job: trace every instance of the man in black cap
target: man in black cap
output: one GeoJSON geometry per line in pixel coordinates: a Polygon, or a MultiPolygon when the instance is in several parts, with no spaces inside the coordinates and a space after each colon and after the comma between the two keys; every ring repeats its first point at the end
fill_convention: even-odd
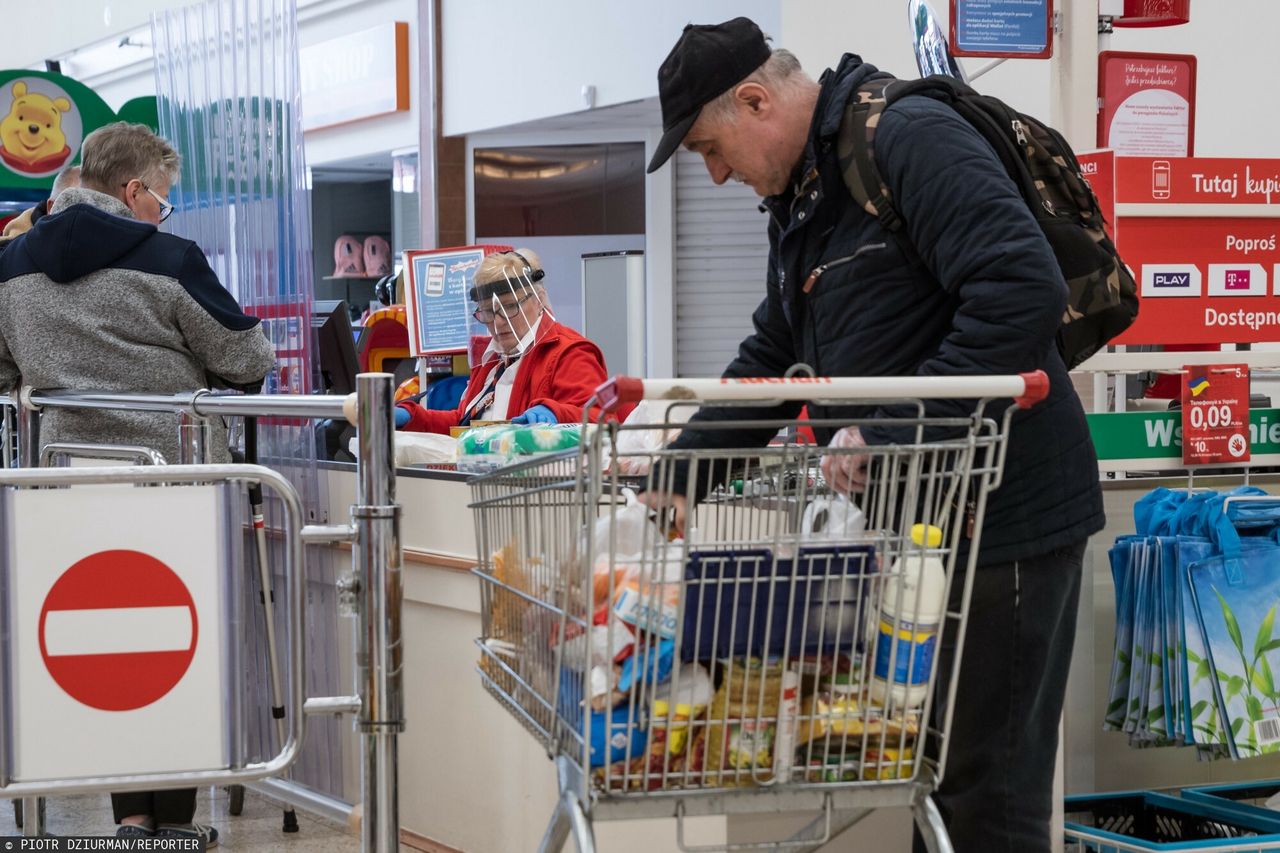
{"type": "MultiPolygon", "coordinates": [[[[1047,399],[1013,419],[1002,486],[990,495],[983,527],[945,776],[935,798],[957,853],[1036,853],[1049,851],[1053,771],[1087,537],[1104,527],[1097,463],[1081,406],[1054,341],[1067,300],[1067,287],[1042,232],[990,146],[948,105],[921,95],[898,98],[878,117],[873,154],[903,227],[892,233],[853,199],[841,176],[836,144],[845,107],[877,69],[848,53],[815,83],[786,50],[772,50],[754,22],[738,18],[715,26],[688,26],[658,72],[664,132],[648,170],[659,169],[681,144],[701,156],[717,185],[733,177],[756,190],[770,216],[767,291],[753,318],[755,328],[724,372],[725,377],[780,377],[796,362],[808,363],[820,376],[1011,374],[1043,369],[1051,380],[1047,399]]],[[[767,430],[686,430],[675,446],[685,448],[765,444],[773,434],[767,430]]],[[[861,491],[867,457],[831,455],[821,465],[827,480],[837,491],[861,491]]],[[[815,420],[915,416],[915,408],[809,406],[815,420]]],[[[892,443],[889,428],[863,425],[818,436],[837,448],[892,443]]],[[[778,410],[706,408],[694,420],[778,418],[778,410]]],[[[678,476],[672,493],[645,495],[651,505],[673,505],[680,525],[686,508],[685,484],[678,476]]],[[[972,410],[972,401],[930,401],[929,415],[962,415],[972,410]]],[[[949,671],[947,642],[939,671],[949,671]]]]}

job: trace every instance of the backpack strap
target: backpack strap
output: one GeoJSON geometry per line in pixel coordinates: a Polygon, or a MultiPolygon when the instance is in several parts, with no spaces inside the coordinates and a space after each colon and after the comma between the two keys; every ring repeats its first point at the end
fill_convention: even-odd
{"type": "Polygon", "coordinates": [[[869,214],[877,217],[885,228],[892,233],[901,229],[903,223],[892,203],[889,189],[883,180],[875,161],[874,146],[875,132],[881,115],[889,103],[886,90],[897,81],[891,74],[875,74],[856,89],[846,104],[837,137],[837,157],[843,180],[855,202],[869,214]]]}

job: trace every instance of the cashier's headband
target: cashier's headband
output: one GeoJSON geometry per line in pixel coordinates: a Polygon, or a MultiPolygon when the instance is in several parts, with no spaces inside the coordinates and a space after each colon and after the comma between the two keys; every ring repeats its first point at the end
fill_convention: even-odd
{"type": "MultiPolygon", "coordinates": [[[[509,292],[515,283],[506,277],[481,284],[474,285],[469,292],[469,297],[472,302],[478,303],[483,299],[504,292],[509,292]]],[[[524,265],[524,269],[515,276],[517,281],[522,280],[530,285],[545,278],[545,272],[540,269],[534,269],[527,259],[517,251],[510,251],[503,254],[515,255],[524,265]]]]}

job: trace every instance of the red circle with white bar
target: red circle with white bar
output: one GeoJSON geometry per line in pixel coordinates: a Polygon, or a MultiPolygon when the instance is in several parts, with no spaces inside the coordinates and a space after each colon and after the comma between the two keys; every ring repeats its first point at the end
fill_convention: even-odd
{"type": "Polygon", "coordinates": [[[165,563],[145,553],[124,549],[99,552],[77,561],[56,580],[45,598],[39,621],[40,651],[49,674],[68,695],[83,704],[104,711],[132,711],[156,702],[176,686],[190,667],[198,641],[198,622],[194,602],[183,580],[165,563]]]}

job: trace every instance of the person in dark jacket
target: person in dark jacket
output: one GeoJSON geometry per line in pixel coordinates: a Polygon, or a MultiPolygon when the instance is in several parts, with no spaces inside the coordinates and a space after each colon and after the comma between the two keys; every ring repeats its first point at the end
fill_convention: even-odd
{"type": "MultiPolygon", "coordinates": [[[[835,146],[843,110],[860,83],[877,70],[850,53],[815,83],[787,50],[772,50],[754,22],[739,18],[715,26],[688,26],[658,72],[664,132],[648,170],[659,169],[680,145],[702,156],[714,182],[744,181],[761,196],[770,218],[767,293],[753,316],[754,329],[724,372],[725,377],[780,377],[795,363],[809,364],[820,376],[1012,374],[1041,369],[1051,380],[1047,400],[1014,416],[1002,486],[990,496],[983,528],[945,777],[935,799],[957,851],[1048,852],[1055,756],[1087,538],[1105,524],[1096,461],[1082,408],[1053,340],[1067,301],[1067,288],[1046,239],[989,145],[947,105],[919,95],[898,100],[880,116],[874,154],[905,227],[895,236],[853,201],[840,173],[835,146]]],[[[755,446],[769,441],[773,431],[685,430],[675,447],[755,446]]],[[[856,456],[826,456],[824,474],[837,490],[858,490],[864,477],[856,456]]],[[[876,426],[818,435],[820,440],[842,448],[888,443],[893,435],[876,426]]],[[[894,415],[894,409],[809,406],[812,417],[843,419],[894,415]]],[[[694,420],[776,418],[778,412],[705,408],[694,420]]],[[[929,415],[961,414],[973,401],[929,401],[929,415]]],[[[652,505],[673,505],[680,525],[686,506],[677,493],[646,495],[652,505]]]]}

